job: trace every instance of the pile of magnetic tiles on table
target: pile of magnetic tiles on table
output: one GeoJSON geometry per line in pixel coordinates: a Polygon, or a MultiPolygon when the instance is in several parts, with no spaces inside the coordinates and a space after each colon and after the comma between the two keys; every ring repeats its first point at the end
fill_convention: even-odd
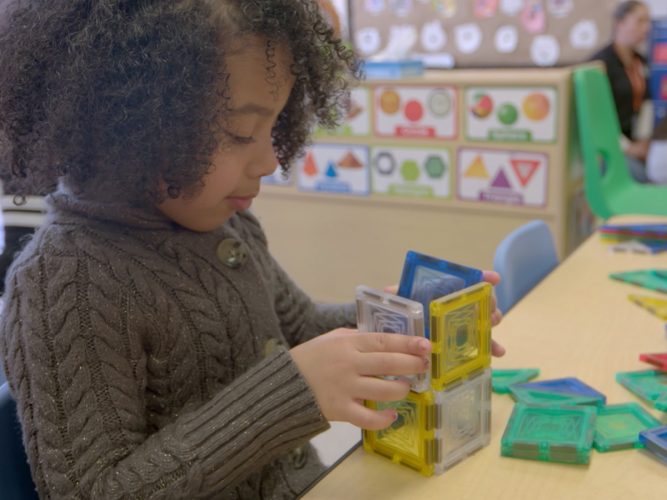
{"type": "MultiPolygon", "coordinates": [[[[499,393],[509,393],[517,402],[501,441],[501,453],[506,456],[558,462],[589,464],[592,447],[601,452],[638,448],[643,448],[667,466],[667,428],[637,403],[606,405],[606,396],[575,377],[527,383],[540,373],[537,369],[519,370],[494,370],[492,374],[493,391],[499,393]]],[[[618,382],[657,410],[667,412],[667,353],[640,354],[640,360],[653,364],[655,369],[616,373],[618,382]]],[[[629,251],[651,255],[663,251],[667,242],[667,225],[628,225],[618,226],[606,225],[599,229],[601,240],[612,244],[611,251],[629,251]]],[[[646,269],[637,271],[611,273],[610,278],[667,294],[667,270],[646,269]]],[[[630,293],[628,299],[667,322],[667,300],[630,293]]]]}
{"type": "MultiPolygon", "coordinates": [[[[495,392],[509,393],[517,402],[502,439],[501,453],[505,456],[570,463],[589,463],[591,448],[603,451],[645,447],[667,464],[667,428],[636,403],[605,406],[605,396],[575,378],[526,383],[540,373],[537,369],[509,370],[491,370],[490,338],[491,286],[482,282],[482,271],[413,252],[407,253],[397,295],[361,286],[357,290],[357,323],[360,331],[395,333],[429,338],[432,344],[431,369],[426,375],[410,377],[411,391],[404,400],[393,402],[364,401],[366,406],[376,409],[394,409],[399,417],[384,431],[363,431],[363,449],[416,470],[427,476],[441,474],[490,442],[491,384],[495,392]]],[[[618,381],[663,411],[667,411],[667,365],[662,370],[617,374],[618,381]]]]}

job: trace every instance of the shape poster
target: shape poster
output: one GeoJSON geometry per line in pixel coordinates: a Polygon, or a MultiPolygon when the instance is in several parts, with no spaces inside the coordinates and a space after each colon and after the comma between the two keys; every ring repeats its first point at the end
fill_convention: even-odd
{"type": "Polygon", "coordinates": [[[461,148],[458,153],[458,199],[470,201],[517,205],[535,207],[545,207],[547,203],[548,156],[544,154],[529,152],[465,148],[461,148]]]}
{"type": "Polygon", "coordinates": [[[469,140],[499,142],[530,142],[553,143],[557,138],[557,112],[558,106],[556,89],[549,87],[480,87],[476,86],[465,89],[465,106],[466,136],[469,140]]]}
{"type": "Polygon", "coordinates": [[[369,150],[367,146],[351,145],[316,144],[309,148],[306,154],[295,166],[297,172],[298,186],[299,190],[357,195],[368,195],[370,190],[369,169],[369,150]]]}
{"type": "Polygon", "coordinates": [[[408,196],[426,198],[450,198],[451,175],[452,167],[450,150],[443,148],[397,147],[384,147],[378,146],[372,148],[371,173],[372,189],[374,193],[402,196],[408,196]]]}
{"type": "Polygon", "coordinates": [[[357,87],[351,91],[350,96],[345,113],[344,120],[339,127],[333,130],[318,129],[316,133],[321,136],[365,137],[371,135],[371,106],[372,102],[371,95],[371,90],[367,87],[357,87]]]}
{"type": "Polygon", "coordinates": [[[456,139],[458,134],[457,125],[457,92],[454,87],[444,86],[437,87],[429,86],[379,86],[374,89],[374,118],[375,134],[380,137],[423,139],[456,139]]]}

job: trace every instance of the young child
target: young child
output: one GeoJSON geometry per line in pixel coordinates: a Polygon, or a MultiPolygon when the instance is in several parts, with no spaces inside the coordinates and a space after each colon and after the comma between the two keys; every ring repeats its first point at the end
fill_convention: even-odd
{"type": "Polygon", "coordinates": [[[425,372],[430,343],[392,334],[361,334],[348,328],[355,324],[354,305],[319,306],[297,288],[272,258],[258,221],[247,211],[260,189],[260,178],[286,166],[302,151],[313,124],[334,125],[357,67],[354,57],[332,34],[313,0],[34,0],[13,3],[0,36],[0,150],[8,154],[1,170],[9,192],[50,192],[48,219],[14,262],[6,280],[5,304],[0,325],[0,348],[24,434],[24,443],[38,492],[42,498],[287,498],[297,496],[322,470],[307,441],[328,427],[328,421],[342,420],[373,430],[388,426],[397,416],[390,410],[375,412],[363,407],[362,400],[398,401],[408,393],[407,384],[376,377],[425,372]]]}

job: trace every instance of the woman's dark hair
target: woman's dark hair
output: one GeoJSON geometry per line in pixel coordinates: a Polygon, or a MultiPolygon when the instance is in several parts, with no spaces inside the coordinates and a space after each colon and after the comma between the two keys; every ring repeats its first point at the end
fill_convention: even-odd
{"type": "Polygon", "coordinates": [[[614,10],[613,14],[613,18],[616,22],[620,22],[624,19],[637,8],[645,6],[644,2],[636,0],[628,0],[620,3],[614,10]]]}
{"type": "Polygon", "coordinates": [[[231,140],[222,133],[228,96],[225,54],[232,42],[249,34],[266,39],[267,73],[258,77],[271,78],[276,44],[284,43],[292,55],[295,83],[289,99],[274,128],[273,139],[278,160],[285,170],[302,151],[315,124],[332,127],[339,121],[352,77],[359,77],[357,59],[334,34],[321,15],[316,0],[16,0],[0,36],[0,148],[0,174],[13,193],[32,194],[50,192],[61,177],[71,189],[142,203],[162,200],[157,184],[163,180],[168,186],[168,197],[196,191],[221,141],[231,140]]]}

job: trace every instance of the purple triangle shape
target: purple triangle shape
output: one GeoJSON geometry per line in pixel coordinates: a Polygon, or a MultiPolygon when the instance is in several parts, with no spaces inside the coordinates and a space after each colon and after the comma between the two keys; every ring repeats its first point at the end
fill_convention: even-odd
{"type": "Polygon", "coordinates": [[[503,169],[501,168],[493,181],[491,185],[492,187],[501,188],[511,188],[511,186],[503,169]]]}

